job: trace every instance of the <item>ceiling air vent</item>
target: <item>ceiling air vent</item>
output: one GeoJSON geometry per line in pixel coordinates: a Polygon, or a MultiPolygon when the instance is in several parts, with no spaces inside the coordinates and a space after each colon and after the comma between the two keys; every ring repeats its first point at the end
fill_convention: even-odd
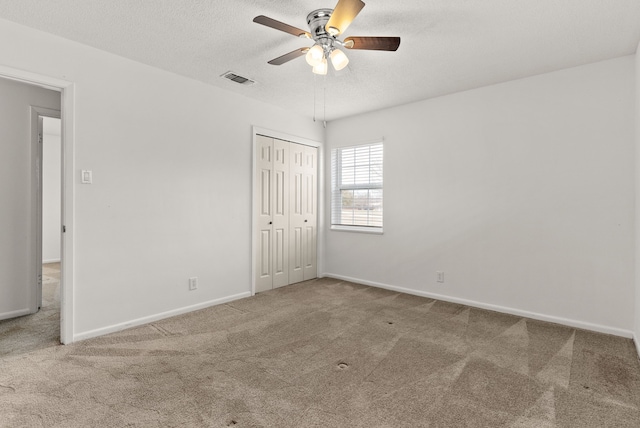
{"type": "Polygon", "coordinates": [[[229,71],[225,73],[220,76],[223,77],[237,83],[245,85],[251,85],[255,83],[256,82],[250,79],[242,76],[240,76],[230,71],[229,71]]]}

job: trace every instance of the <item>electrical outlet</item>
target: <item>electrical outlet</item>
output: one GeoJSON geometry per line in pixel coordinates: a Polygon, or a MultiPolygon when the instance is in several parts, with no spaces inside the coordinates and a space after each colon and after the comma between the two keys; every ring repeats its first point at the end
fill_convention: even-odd
{"type": "Polygon", "coordinates": [[[196,290],[198,287],[198,278],[196,277],[191,277],[193,278],[189,278],[189,290],[196,290]]]}
{"type": "Polygon", "coordinates": [[[438,271],[436,272],[437,276],[437,282],[442,283],[444,283],[444,272],[442,271],[438,271]]]}

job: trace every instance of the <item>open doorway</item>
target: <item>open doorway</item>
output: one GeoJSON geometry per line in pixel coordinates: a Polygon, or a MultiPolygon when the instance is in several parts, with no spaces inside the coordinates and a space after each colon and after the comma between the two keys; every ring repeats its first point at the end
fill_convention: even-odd
{"type": "Polygon", "coordinates": [[[61,248],[62,219],[61,212],[63,168],[60,91],[13,80],[0,79],[0,92],[4,95],[0,101],[0,110],[4,119],[0,125],[0,172],[0,224],[0,333],[0,358],[61,343],[61,262],[63,258],[61,248]],[[49,236],[43,240],[43,230],[47,230],[49,236]],[[47,252],[43,253],[44,245],[48,246],[47,252]],[[43,269],[43,261],[49,262],[43,269]],[[49,252],[56,246],[58,251],[49,252]],[[52,241],[52,234],[58,237],[52,241]],[[51,227],[58,229],[50,232],[51,227]]]}
{"type": "MultiPolygon", "coordinates": [[[[33,113],[29,106],[36,106],[49,108],[59,112],[62,128],[61,136],[62,162],[62,226],[60,286],[60,314],[59,341],[64,344],[72,343],[74,338],[74,165],[75,151],[74,147],[75,133],[75,83],[66,80],[0,65],[0,113],[3,119],[0,123],[0,133],[5,132],[14,133],[28,131],[33,132],[33,113]],[[17,95],[12,84],[18,84],[23,94],[37,99],[27,103],[26,109],[16,109],[15,103],[17,95]],[[44,99],[42,89],[50,90],[44,99]]],[[[0,149],[0,240],[0,320],[10,318],[2,316],[12,312],[11,302],[15,296],[12,290],[6,294],[6,283],[13,283],[11,276],[15,274],[14,265],[18,265],[18,271],[29,276],[36,276],[35,269],[28,269],[20,264],[25,260],[32,264],[35,260],[36,248],[35,241],[37,222],[35,218],[35,209],[37,192],[33,190],[33,166],[31,155],[21,155],[22,162],[13,162],[11,156],[4,156],[15,151],[16,145],[7,144],[11,139],[25,141],[12,135],[8,138],[2,134],[0,149]],[[22,234],[22,239],[13,240],[5,239],[15,233],[10,220],[18,219],[22,214],[7,202],[7,195],[23,195],[22,204],[31,207],[24,218],[30,226],[28,230],[16,230],[22,234]],[[27,243],[26,248],[16,251],[15,243],[25,246],[20,242],[27,243]]],[[[33,144],[28,149],[34,151],[33,144]]]]}

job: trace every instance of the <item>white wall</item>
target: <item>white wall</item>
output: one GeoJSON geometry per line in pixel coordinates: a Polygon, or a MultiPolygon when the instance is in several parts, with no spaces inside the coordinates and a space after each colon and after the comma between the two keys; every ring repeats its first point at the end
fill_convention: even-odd
{"type": "Polygon", "coordinates": [[[44,124],[43,143],[42,173],[43,177],[42,214],[42,257],[43,263],[48,263],[60,261],[61,211],[61,146],[60,119],[45,117],[43,120],[44,124]]]}
{"type": "Polygon", "coordinates": [[[323,140],[323,128],[309,119],[220,89],[12,23],[0,20],[0,40],[12,40],[2,48],[1,65],[75,82],[75,207],[74,338],[88,337],[178,310],[249,293],[251,285],[251,164],[252,124],[319,141],[323,140]],[[93,170],[93,185],[79,184],[81,169],[93,170]],[[188,292],[188,277],[199,277],[199,290],[188,292]]]}
{"type": "Polygon", "coordinates": [[[36,214],[34,205],[36,196],[33,191],[33,167],[31,129],[31,106],[36,106],[60,110],[60,93],[0,78],[0,319],[26,314],[37,309],[36,304],[35,228],[36,214]]]}
{"type": "Polygon", "coordinates": [[[384,236],[335,231],[326,231],[325,271],[329,275],[360,280],[379,285],[404,288],[415,293],[440,296],[450,299],[629,336],[634,324],[634,57],[630,56],[474,90],[331,122],[327,127],[326,154],[334,147],[385,138],[384,236]],[[435,271],[445,271],[445,284],[437,284],[435,271]]]}

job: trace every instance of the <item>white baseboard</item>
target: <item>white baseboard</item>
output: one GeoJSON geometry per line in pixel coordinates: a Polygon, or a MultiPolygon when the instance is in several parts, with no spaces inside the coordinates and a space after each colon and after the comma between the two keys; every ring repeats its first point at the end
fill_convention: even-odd
{"type": "Polygon", "coordinates": [[[59,257],[58,259],[54,259],[44,260],[43,259],[42,264],[55,263],[57,263],[61,261],[61,260],[59,257]]]}
{"type": "Polygon", "coordinates": [[[250,291],[241,293],[197,304],[176,309],[144,317],[121,323],[84,332],[73,334],[73,340],[74,342],[104,335],[124,330],[130,328],[146,324],[163,319],[202,309],[226,303],[251,296],[250,291]]]}
{"type": "Polygon", "coordinates": [[[639,360],[640,358],[640,337],[634,334],[633,337],[633,341],[635,345],[638,355],[639,360]]]}
{"type": "Polygon", "coordinates": [[[26,315],[30,314],[31,312],[29,308],[25,308],[27,309],[22,309],[5,313],[1,314],[0,316],[0,320],[9,319],[26,315]]]}
{"type": "MultiPolygon", "coordinates": [[[[571,327],[633,339],[634,335],[632,331],[564,318],[496,305],[427,292],[359,279],[325,272],[323,276],[371,286],[414,295],[460,304],[518,316],[559,324],[571,327]]],[[[640,355],[640,347],[636,341],[636,345],[640,355]]]]}

